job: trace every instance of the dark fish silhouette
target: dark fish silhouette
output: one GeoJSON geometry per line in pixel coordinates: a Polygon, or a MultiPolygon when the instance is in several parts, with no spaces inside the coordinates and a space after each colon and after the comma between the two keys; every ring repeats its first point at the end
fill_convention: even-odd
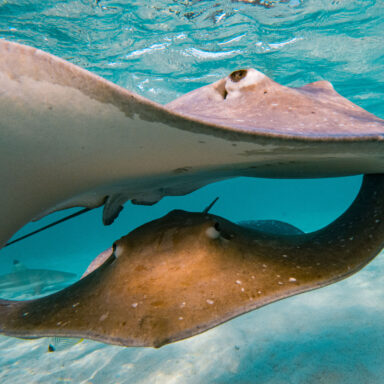
{"type": "Polygon", "coordinates": [[[283,235],[295,235],[304,234],[304,232],[298,228],[288,223],[283,222],[278,220],[258,220],[254,221],[242,221],[237,224],[248,229],[252,229],[272,234],[283,235]]]}
{"type": "Polygon", "coordinates": [[[50,288],[54,288],[67,283],[70,281],[75,279],[76,275],[72,273],[61,271],[45,269],[34,269],[25,267],[24,265],[17,260],[14,260],[13,265],[13,269],[11,273],[0,275],[0,294],[4,294],[7,292],[32,292],[36,294],[39,294],[45,290],[50,288]]]}

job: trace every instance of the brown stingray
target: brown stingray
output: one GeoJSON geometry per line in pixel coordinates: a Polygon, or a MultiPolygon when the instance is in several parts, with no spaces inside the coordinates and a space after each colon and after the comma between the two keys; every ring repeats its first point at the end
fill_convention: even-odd
{"type": "Polygon", "coordinates": [[[384,173],[384,122],[338,94],[329,82],[322,81],[295,88],[280,85],[254,69],[236,71],[227,77],[183,96],[164,107],[126,90],[70,63],[44,52],[18,44],[0,40],[0,181],[0,216],[7,219],[0,222],[0,247],[21,227],[31,220],[56,210],[76,206],[96,207],[104,204],[104,224],[111,223],[127,199],[139,204],[153,204],[164,196],[185,194],[209,183],[236,176],[299,178],[337,176],[359,174],[384,173]]]}
{"type": "Polygon", "coordinates": [[[0,333],[20,337],[63,336],[88,338],[125,346],[161,346],[202,332],[239,315],[275,301],[336,282],[358,271],[380,252],[384,244],[384,175],[370,175],[365,177],[359,194],[349,209],[339,218],[323,229],[309,234],[289,235],[276,235],[245,228],[208,213],[192,213],[178,210],[138,228],[115,243],[108,259],[97,269],[78,282],[64,290],[44,298],[22,302],[12,301],[0,301],[0,333]]]}

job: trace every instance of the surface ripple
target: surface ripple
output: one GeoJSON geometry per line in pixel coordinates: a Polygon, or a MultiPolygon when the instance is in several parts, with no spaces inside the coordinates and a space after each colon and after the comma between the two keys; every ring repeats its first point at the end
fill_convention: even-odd
{"type": "Polygon", "coordinates": [[[305,83],[325,79],[330,80],[338,91],[359,105],[384,118],[384,108],[380,102],[384,95],[382,72],[384,63],[382,45],[384,30],[384,2],[369,0],[362,1],[288,0],[273,1],[239,0],[216,1],[180,0],[156,0],[149,2],[133,1],[87,0],[49,1],[41,2],[34,0],[2,0],[0,4],[0,37],[34,46],[66,59],[146,97],[162,103],[168,102],[186,92],[216,80],[239,68],[252,67],[259,69],[277,81],[287,85],[299,86],[305,83]]]}

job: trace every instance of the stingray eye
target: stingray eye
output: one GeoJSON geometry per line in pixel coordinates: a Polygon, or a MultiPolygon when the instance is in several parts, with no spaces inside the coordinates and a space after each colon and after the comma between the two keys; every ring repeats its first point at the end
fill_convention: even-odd
{"type": "Polygon", "coordinates": [[[219,236],[223,238],[223,239],[230,240],[234,238],[235,236],[234,234],[230,233],[229,233],[223,229],[221,224],[219,222],[215,222],[215,223],[212,228],[212,234],[218,234],[217,237],[211,237],[214,238],[218,238],[219,236]]]}
{"type": "Polygon", "coordinates": [[[207,228],[205,233],[206,233],[207,236],[212,239],[216,239],[220,237],[220,228],[219,223],[216,222],[214,225],[207,228]]]}
{"type": "Polygon", "coordinates": [[[205,232],[208,237],[212,239],[217,239],[220,237],[226,240],[230,240],[234,238],[236,236],[233,234],[231,234],[223,230],[222,226],[219,222],[215,222],[212,226],[208,227],[205,232]]]}
{"type": "Polygon", "coordinates": [[[119,257],[121,252],[118,251],[120,250],[117,246],[116,242],[114,242],[112,246],[112,255],[114,256],[115,260],[119,257]]]}
{"type": "Polygon", "coordinates": [[[122,242],[116,242],[112,244],[113,254],[117,260],[120,256],[124,254],[124,246],[120,243],[122,242]]]}
{"type": "Polygon", "coordinates": [[[231,73],[229,77],[234,82],[238,82],[244,78],[247,74],[247,70],[243,69],[239,70],[238,70],[231,73]]]}

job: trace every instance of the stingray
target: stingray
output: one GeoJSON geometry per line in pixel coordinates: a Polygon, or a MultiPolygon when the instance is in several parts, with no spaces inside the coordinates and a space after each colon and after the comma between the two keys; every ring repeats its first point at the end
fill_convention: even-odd
{"type": "Polygon", "coordinates": [[[288,178],[327,177],[384,172],[384,121],[366,111],[339,95],[328,81],[320,81],[295,88],[282,86],[255,69],[237,70],[221,80],[188,93],[164,106],[141,97],[61,59],[31,47],[0,40],[0,211],[2,219],[0,225],[0,248],[21,227],[30,221],[57,210],[76,206],[95,207],[104,205],[103,222],[110,225],[128,200],[138,204],[153,204],[165,196],[184,195],[209,183],[237,176],[288,178]]]}
{"type": "Polygon", "coordinates": [[[27,301],[0,301],[0,334],[25,338],[49,336],[87,338],[124,346],[148,346],[157,347],[195,335],[242,314],[284,298],[331,284],[357,272],[378,254],[384,245],[384,175],[369,175],[364,177],[360,192],[348,210],[336,220],[321,230],[305,234],[290,225],[273,225],[263,232],[262,226],[239,225],[205,211],[195,213],[175,209],[163,217],[143,225],[114,243],[113,247],[102,254],[83,278],[68,288],[43,298],[27,301]]]}

